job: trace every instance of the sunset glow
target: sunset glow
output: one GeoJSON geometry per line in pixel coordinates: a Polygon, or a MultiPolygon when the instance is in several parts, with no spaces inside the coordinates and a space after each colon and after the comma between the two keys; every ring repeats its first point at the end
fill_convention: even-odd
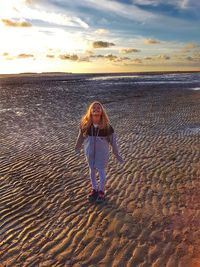
{"type": "Polygon", "coordinates": [[[115,1],[103,0],[98,2],[93,0],[71,1],[12,0],[6,1],[0,0],[0,30],[1,34],[0,51],[0,73],[39,72],[97,72],[162,71],[200,70],[200,37],[199,33],[200,17],[198,10],[200,6],[198,1],[190,0],[186,1],[138,0],[115,1]]]}

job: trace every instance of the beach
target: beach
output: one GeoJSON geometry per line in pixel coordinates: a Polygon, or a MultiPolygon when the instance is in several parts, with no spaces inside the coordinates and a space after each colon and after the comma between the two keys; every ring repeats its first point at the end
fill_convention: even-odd
{"type": "Polygon", "coordinates": [[[200,267],[200,81],[199,74],[191,79],[191,74],[178,74],[167,77],[156,75],[140,77],[128,74],[121,78],[106,75],[94,76],[75,75],[71,78],[63,76],[58,79],[13,78],[0,80],[0,115],[1,120],[0,139],[1,144],[0,159],[0,266],[73,266],[86,267],[90,266],[165,267],[200,267]],[[120,152],[124,160],[124,164],[119,164],[111,153],[106,173],[106,199],[104,204],[88,203],[87,196],[91,189],[87,163],[82,152],[79,158],[74,150],[80,120],[87,107],[94,100],[100,100],[105,107],[115,130],[120,152]]]}

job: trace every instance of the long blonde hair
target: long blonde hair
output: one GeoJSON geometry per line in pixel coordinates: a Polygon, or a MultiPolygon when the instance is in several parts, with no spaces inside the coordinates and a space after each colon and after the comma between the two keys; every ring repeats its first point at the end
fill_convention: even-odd
{"type": "Polygon", "coordinates": [[[80,126],[81,132],[82,130],[83,135],[86,135],[87,131],[92,124],[92,119],[91,112],[93,105],[97,104],[101,106],[102,112],[100,120],[99,128],[102,129],[108,129],[109,127],[109,119],[105,109],[104,108],[102,104],[98,101],[93,101],[89,106],[86,112],[83,116],[81,120],[80,126]]]}

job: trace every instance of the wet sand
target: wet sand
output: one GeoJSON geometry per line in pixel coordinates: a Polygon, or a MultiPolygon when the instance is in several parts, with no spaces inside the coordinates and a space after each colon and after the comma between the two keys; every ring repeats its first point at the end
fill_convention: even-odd
{"type": "Polygon", "coordinates": [[[95,266],[186,267],[200,266],[200,91],[172,86],[165,88],[158,85],[153,88],[149,85],[124,88],[123,92],[117,87],[107,90],[105,86],[93,91],[85,82],[80,83],[78,88],[72,81],[67,84],[47,81],[35,85],[34,89],[25,83],[14,86],[3,85],[0,92],[1,118],[0,143],[1,141],[0,165],[0,266],[95,266]],[[118,164],[112,156],[107,169],[106,200],[104,204],[93,204],[88,202],[87,197],[90,187],[87,164],[82,153],[80,159],[74,154],[74,147],[80,118],[86,107],[94,99],[102,101],[106,108],[116,132],[121,153],[125,161],[123,165],[118,164]]]}

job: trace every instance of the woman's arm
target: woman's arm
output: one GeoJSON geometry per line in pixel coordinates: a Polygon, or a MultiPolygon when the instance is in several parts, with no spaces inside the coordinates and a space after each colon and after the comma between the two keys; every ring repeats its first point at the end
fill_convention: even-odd
{"type": "Polygon", "coordinates": [[[78,135],[75,146],[75,150],[78,154],[79,153],[84,140],[83,134],[82,133],[80,129],[78,135]]]}
{"type": "Polygon", "coordinates": [[[114,132],[109,136],[109,141],[111,145],[113,154],[114,154],[117,160],[121,163],[122,163],[124,162],[122,158],[119,154],[117,143],[116,138],[116,136],[114,132]]]}

